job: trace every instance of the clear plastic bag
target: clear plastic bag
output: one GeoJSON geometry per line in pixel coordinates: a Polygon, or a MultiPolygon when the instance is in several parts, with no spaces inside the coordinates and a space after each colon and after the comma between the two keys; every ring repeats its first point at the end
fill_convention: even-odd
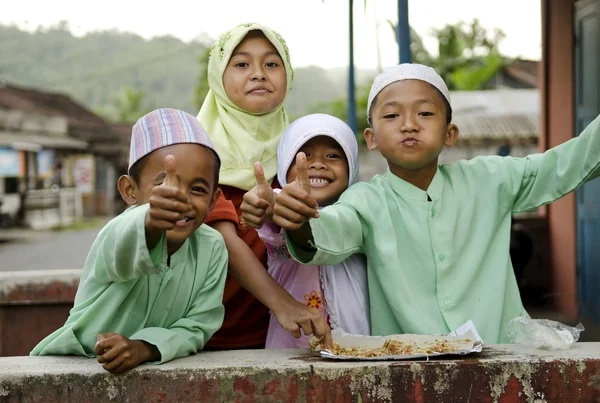
{"type": "Polygon", "coordinates": [[[568,326],[555,321],[544,319],[533,319],[523,316],[519,316],[510,320],[507,327],[507,334],[511,343],[529,345],[540,349],[551,350],[570,349],[573,344],[579,340],[581,331],[585,330],[581,323],[574,327],[568,326]]]}

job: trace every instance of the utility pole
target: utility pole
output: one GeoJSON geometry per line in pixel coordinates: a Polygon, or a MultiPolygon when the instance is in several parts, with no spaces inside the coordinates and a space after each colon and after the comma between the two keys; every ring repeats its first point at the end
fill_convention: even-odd
{"type": "Polygon", "coordinates": [[[399,44],[399,63],[411,63],[410,38],[410,30],[408,12],[408,0],[398,0],[398,16],[397,33],[396,31],[398,46],[399,44]]]}
{"type": "Polygon", "coordinates": [[[355,89],[354,53],[353,32],[353,0],[349,0],[349,59],[348,82],[348,89],[347,116],[348,124],[355,134],[357,129],[356,114],[355,89]]]}

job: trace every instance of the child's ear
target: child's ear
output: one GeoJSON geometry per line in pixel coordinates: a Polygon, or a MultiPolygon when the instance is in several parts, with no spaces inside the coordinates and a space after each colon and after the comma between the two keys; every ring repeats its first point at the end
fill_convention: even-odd
{"type": "Polygon", "coordinates": [[[444,143],[446,147],[452,147],[456,142],[459,136],[459,129],[457,125],[453,124],[449,124],[447,128],[447,130],[444,143]]]}
{"type": "Polygon", "coordinates": [[[369,127],[365,129],[364,133],[364,137],[367,145],[370,151],[376,150],[378,146],[376,138],[373,129],[369,127]]]}
{"type": "Polygon", "coordinates": [[[131,206],[137,204],[136,193],[137,186],[134,180],[130,176],[126,175],[122,175],[118,181],[118,189],[120,194],[122,198],[128,206],[131,206]]]}
{"type": "Polygon", "coordinates": [[[214,192],[209,205],[207,214],[209,214],[213,209],[217,201],[221,195],[221,189],[219,188],[217,188],[214,192]]]}

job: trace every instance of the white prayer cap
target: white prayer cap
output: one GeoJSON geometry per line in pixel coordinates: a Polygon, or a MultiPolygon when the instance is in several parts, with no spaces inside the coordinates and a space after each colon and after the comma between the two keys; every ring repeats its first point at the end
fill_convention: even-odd
{"type": "Polygon", "coordinates": [[[405,63],[395,66],[386,68],[376,77],[369,93],[367,113],[369,118],[373,101],[378,94],[386,87],[391,84],[398,81],[413,79],[423,81],[428,83],[435,87],[446,99],[450,105],[450,96],[449,91],[444,81],[433,68],[420,64],[405,63]]]}

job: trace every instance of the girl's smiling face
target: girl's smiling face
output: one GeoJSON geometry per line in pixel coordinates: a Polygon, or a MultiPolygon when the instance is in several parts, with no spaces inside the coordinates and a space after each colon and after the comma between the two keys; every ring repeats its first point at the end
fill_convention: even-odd
{"type": "MultiPolygon", "coordinates": [[[[349,182],[349,169],[347,157],[342,148],[334,139],[326,136],[319,136],[313,138],[304,144],[298,151],[306,154],[308,170],[308,175],[311,187],[311,195],[321,204],[329,204],[335,202],[343,192],[347,189],[349,182]]],[[[287,173],[287,182],[292,183],[297,177],[295,158],[287,173]]]]}
{"type": "Polygon", "coordinates": [[[264,114],[272,111],[282,104],[287,91],[287,83],[285,66],[281,57],[273,45],[264,35],[261,31],[251,31],[234,50],[223,75],[223,83],[227,96],[239,108],[247,112],[255,114],[264,114]]]}

